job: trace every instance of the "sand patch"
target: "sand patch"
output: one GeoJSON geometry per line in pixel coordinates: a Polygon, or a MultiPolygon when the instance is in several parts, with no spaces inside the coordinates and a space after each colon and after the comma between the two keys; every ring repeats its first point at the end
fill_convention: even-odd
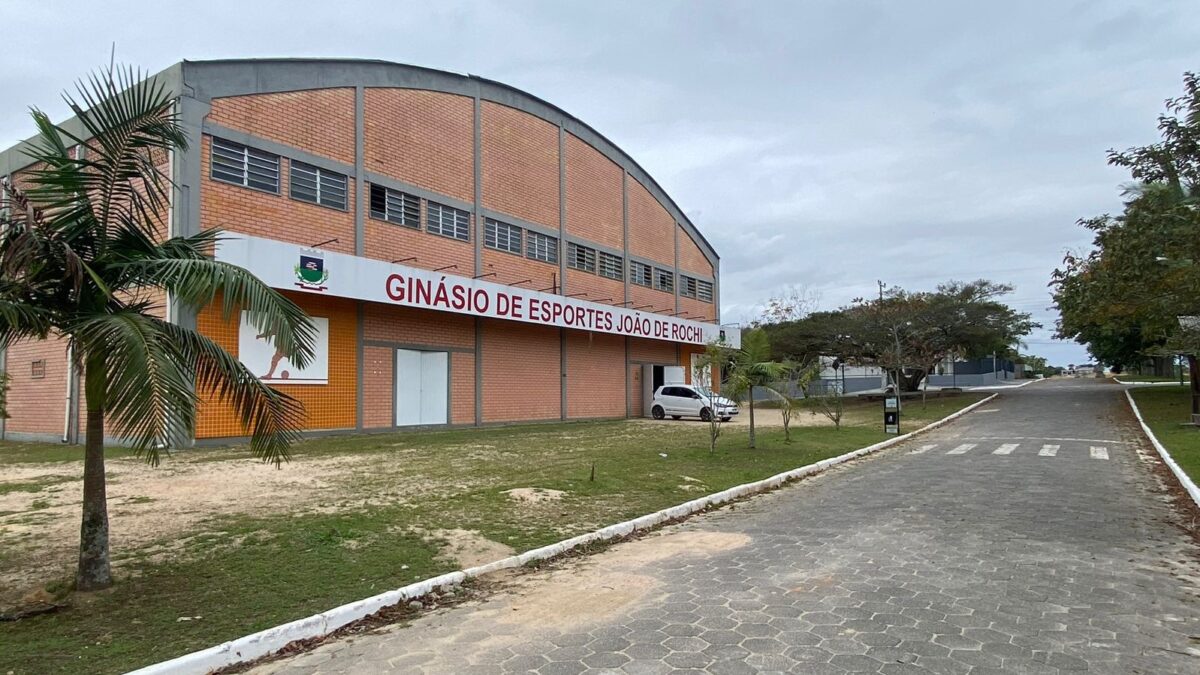
{"type": "Polygon", "coordinates": [[[517,488],[505,491],[509,498],[517,502],[530,503],[539,503],[560,500],[566,493],[562,491],[550,489],[533,487],[528,487],[524,488],[517,488]]]}

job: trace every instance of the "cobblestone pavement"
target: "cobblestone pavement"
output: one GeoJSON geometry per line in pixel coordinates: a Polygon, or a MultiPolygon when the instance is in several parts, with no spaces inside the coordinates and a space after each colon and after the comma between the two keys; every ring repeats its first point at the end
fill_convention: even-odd
{"type": "Polygon", "coordinates": [[[510,587],[479,602],[431,613],[407,627],[394,627],[322,646],[312,652],[260,667],[257,672],[543,673],[944,673],[1029,672],[1200,673],[1199,550],[1179,527],[1115,385],[1078,380],[1041,383],[1011,392],[960,421],[870,459],[557,568],[522,576],[510,587]]]}

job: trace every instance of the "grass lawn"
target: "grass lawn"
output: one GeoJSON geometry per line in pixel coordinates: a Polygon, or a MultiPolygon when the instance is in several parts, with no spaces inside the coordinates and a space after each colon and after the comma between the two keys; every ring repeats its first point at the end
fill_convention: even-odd
{"type": "Polygon", "coordinates": [[[1179,375],[1171,376],[1139,375],[1126,373],[1113,376],[1125,383],[1132,382],[1179,382],[1179,375]]]}
{"type": "MultiPolygon", "coordinates": [[[[727,426],[716,454],[708,453],[707,425],[698,422],[654,423],[634,421],[532,425],[488,429],[323,438],[296,446],[292,462],[271,475],[299,477],[321,470],[320,479],[291,489],[302,492],[300,500],[255,502],[253,488],[229,498],[247,503],[245,512],[224,512],[143,545],[122,547],[123,533],[139,526],[138,514],[186,513],[187,486],[212,471],[247,472],[251,465],[243,447],[180,452],[157,469],[136,469],[179,490],[152,498],[129,492],[113,525],[118,585],[93,596],[67,595],[70,606],[56,613],[0,624],[0,673],[68,672],[116,673],[175,656],[461,567],[453,552],[461,532],[504,550],[522,551],[884,440],[879,404],[850,404],[844,429],[811,425],[793,431],[793,442],[785,445],[781,427],[759,428],[758,450],[746,449],[746,428],[727,426]],[[518,500],[507,492],[518,487],[560,491],[552,499],[518,500]]],[[[49,588],[60,591],[69,577],[70,549],[39,549],[39,538],[12,535],[24,518],[48,513],[77,533],[78,501],[60,503],[55,491],[41,501],[54,507],[34,513],[0,514],[0,574],[39,564],[60,581],[49,588]]],[[[15,471],[54,462],[79,462],[78,448],[0,443],[0,491],[13,474],[8,499],[33,499],[43,482],[47,491],[64,488],[52,478],[32,479],[15,471]]],[[[914,429],[984,397],[980,393],[908,404],[905,429],[914,429]]],[[[117,486],[131,491],[135,474],[118,474],[117,486]]]]}
{"type": "Polygon", "coordinates": [[[1168,387],[1159,386],[1130,390],[1146,422],[1182,469],[1196,482],[1200,485],[1200,429],[1182,425],[1190,419],[1190,394],[1187,386],[1168,387]]]}

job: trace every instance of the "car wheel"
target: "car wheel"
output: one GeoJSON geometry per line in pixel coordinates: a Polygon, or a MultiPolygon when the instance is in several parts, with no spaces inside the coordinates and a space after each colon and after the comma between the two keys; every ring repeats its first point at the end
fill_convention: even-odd
{"type": "Polygon", "coordinates": [[[723,422],[728,422],[733,418],[729,417],[722,417],[721,420],[723,422]]]}
{"type": "Polygon", "coordinates": [[[656,405],[652,409],[652,417],[657,420],[661,420],[665,418],[665,412],[662,406],[656,405]]]}
{"type": "Polygon", "coordinates": [[[700,419],[705,422],[711,421],[712,417],[712,413],[710,409],[706,407],[700,411],[700,419]]]}
{"type": "Polygon", "coordinates": [[[681,419],[681,416],[677,415],[672,415],[672,419],[674,420],[678,420],[681,419]]]}

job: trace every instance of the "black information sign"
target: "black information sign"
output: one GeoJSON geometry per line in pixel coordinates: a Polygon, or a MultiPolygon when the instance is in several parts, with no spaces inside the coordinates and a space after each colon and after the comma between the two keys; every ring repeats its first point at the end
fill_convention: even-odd
{"type": "Polygon", "coordinates": [[[899,397],[895,396],[886,396],[884,400],[884,419],[885,433],[892,434],[900,434],[900,404],[899,397]]]}

